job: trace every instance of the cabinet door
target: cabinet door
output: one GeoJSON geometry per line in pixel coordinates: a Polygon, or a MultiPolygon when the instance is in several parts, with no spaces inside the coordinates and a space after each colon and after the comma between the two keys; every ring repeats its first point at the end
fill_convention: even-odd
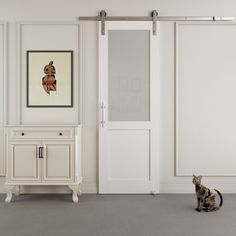
{"type": "Polygon", "coordinates": [[[38,156],[38,150],[39,144],[37,143],[11,143],[10,146],[10,176],[10,180],[14,180],[24,181],[28,182],[29,181],[33,181],[35,184],[35,181],[40,181],[40,162],[38,156]]]}
{"type": "Polygon", "coordinates": [[[57,143],[48,142],[43,145],[44,147],[43,169],[43,181],[46,182],[55,182],[60,181],[60,183],[63,181],[67,182],[71,182],[73,180],[74,170],[73,168],[74,164],[74,144],[70,142],[68,143],[57,143]]]}

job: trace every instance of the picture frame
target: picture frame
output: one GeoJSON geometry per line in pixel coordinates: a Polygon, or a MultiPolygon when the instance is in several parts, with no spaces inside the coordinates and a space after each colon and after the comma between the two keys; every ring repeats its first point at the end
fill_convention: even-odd
{"type": "Polygon", "coordinates": [[[27,80],[27,107],[73,107],[73,50],[26,50],[27,80]]]}

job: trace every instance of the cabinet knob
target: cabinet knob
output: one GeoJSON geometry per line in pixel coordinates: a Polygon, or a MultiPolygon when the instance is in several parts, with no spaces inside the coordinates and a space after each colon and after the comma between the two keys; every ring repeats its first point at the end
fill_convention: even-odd
{"type": "Polygon", "coordinates": [[[60,131],[59,135],[62,136],[62,133],[60,131]]]}
{"type": "Polygon", "coordinates": [[[23,132],[20,134],[23,136],[26,134],[23,132]]]}

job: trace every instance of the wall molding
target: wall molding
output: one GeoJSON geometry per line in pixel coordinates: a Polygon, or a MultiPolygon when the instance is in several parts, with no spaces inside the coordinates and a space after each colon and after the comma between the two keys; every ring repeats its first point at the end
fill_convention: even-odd
{"type": "MultiPolygon", "coordinates": [[[[191,183],[186,183],[166,182],[160,184],[160,192],[163,194],[169,194],[167,193],[174,194],[186,194],[195,193],[194,185],[191,183]]],[[[215,181],[207,184],[205,185],[209,186],[209,188],[213,190],[214,188],[219,189],[221,193],[231,194],[235,194],[236,192],[236,182],[219,182],[215,181]]]]}
{"type": "MultiPolygon", "coordinates": [[[[162,182],[160,185],[160,194],[193,194],[195,193],[194,186],[192,183],[183,182],[179,183],[173,182],[162,182]]],[[[56,186],[42,186],[32,187],[26,186],[21,189],[21,193],[26,194],[34,194],[38,193],[49,194],[69,194],[70,190],[66,187],[56,186]]],[[[223,193],[231,194],[235,194],[236,192],[236,181],[232,182],[225,181],[221,182],[217,181],[212,181],[207,184],[211,189],[215,188],[218,189],[223,193]]],[[[96,194],[98,193],[97,188],[97,183],[93,182],[84,182],[82,185],[82,193],[87,194],[96,194]]],[[[4,187],[5,178],[0,178],[0,194],[5,194],[6,192],[5,188],[4,187]]]]}
{"type": "MultiPolygon", "coordinates": [[[[178,48],[179,38],[180,32],[179,31],[181,26],[216,26],[214,25],[223,26],[236,26],[236,22],[176,22],[175,25],[175,35],[174,37],[175,41],[174,46],[175,44],[174,51],[174,100],[175,98],[174,105],[174,153],[175,161],[174,159],[175,171],[175,176],[180,177],[188,177],[192,176],[192,172],[191,174],[186,174],[181,172],[180,169],[180,160],[178,146],[179,148],[178,132],[179,134],[178,119],[179,106],[178,95],[179,95],[178,86],[179,77],[178,75],[179,59],[178,61],[179,53],[178,48]]],[[[235,174],[219,173],[215,173],[211,174],[204,174],[204,176],[215,177],[236,177],[236,172],[235,174]]]]}
{"type": "Polygon", "coordinates": [[[8,25],[7,22],[0,22],[0,26],[4,27],[3,28],[4,33],[3,38],[3,46],[4,50],[3,53],[4,57],[3,68],[3,76],[4,90],[3,94],[4,104],[3,113],[4,111],[3,118],[4,124],[5,126],[8,122],[8,118],[7,99],[7,68],[8,70],[7,63],[7,58],[8,60],[7,53],[7,42],[8,38],[7,36],[8,32],[7,27],[8,29],[8,25]]]}
{"type": "MultiPolygon", "coordinates": [[[[17,43],[17,51],[16,55],[17,61],[17,75],[15,83],[16,81],[17,90],[16,99],[17,109],[16,114],[17,124],[23,124],[22,117],[22,93],[21,89],[22,83],[22,72],[25,68],[22,68],[22,60],[21,62],[22,56],[22,28],[25,26],[55,26],[69,26],[73,25],[78,27],[78,33],[77,31],[78,39],[79,41],[80,37],[80,25],[78,21],[20,21],[16,23],[17,27],[16,39],[17,43]]],[[[79,87],[78,91],[81,93],[82,89],[80,89],[82,82],[82,78],[80,77],[82,72],[78,71],[78,76],[80,81],[78,83],[79,87]]],[[[79,52],[78,60],[80,64],[80,62],[82,57],[80,54],[80,42],[78,42],[78,54],[79,52]]],[[[78,123],[79,125],[81,121],[81,116],[79,111],[78,120],[77,124],[78,123]]],[[[79,104],[78,111],[80,108],[82,103],[81,99],[78,104],[79,104]]],[[[79,94],[78,99],[83,98],[79,94]]],[[[74,90],[73,92],[73,96],[76,96],[74,95],[74,90]]]]}
{"type": "MultiPolygon", "coordinates": [[[[3,121],[3,131],[5,137],[5,124],[6,126],[8,123],[8,104],[7,93],[8,87],[7,78],[7,74],[8,66],[7,68],[8,52],[7,44],[8,36],[8,26],[7,22],[0,22],[0,27],[4,28],[3,29],[3,66],[2,64],[3,70],[3,115],[2,119],[3,121]]],[[[4,169],[0,174],[0,176],[5,176],[6,170],[6,157],[5,142],[5,138],[4,136],[4,141],[3,145],[4,147],[3,154],[4,152],[3,163],[3,169],[4,169]]]]}

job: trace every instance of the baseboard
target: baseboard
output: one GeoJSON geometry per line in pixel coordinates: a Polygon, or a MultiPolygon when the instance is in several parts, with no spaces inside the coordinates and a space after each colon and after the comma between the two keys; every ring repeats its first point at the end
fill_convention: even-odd
{"type": "Polygon", "coordinates": [[[193,184],[183,183],[161,183],[160,186],[160,193],[194,193],[194,188],[193,184]]]}
{"type": "Polygon", "coordinates": [[[6,177],[0,177],[0,195],[2,193],[6,193],[6,189],[4,188],[5,178],[6,177]]]}
{"type": "MultiPolygon", "coordinates": [[[[160,193],[180,193],[178,194],[184,193],[188,194],[189,193],[195,193],[195,188],[193,184],[184,182],[185,183],[174,183],[168,182],[170,183],[165,182],[167,183],[161,183],[160,186],[160,193]]],[[[222,182],[216,181],[212,181],[205,185],[211,189],[217,189],[221,191],[219,192],[226,193],[230,193],[235,194],[236,192],[236,182],[228,182],[226,181],[222,182]]]]}
{"type": "MultiPolygon", "coordinates": [[[[194,185],[191,183],[182,182],[178,183],[170,182],[162,182],[160,185],[160,193],[180,194],[183,193],[194,193],[195,189],[194,190],[194,185]]],[[[21,193],[70,193],[71,191],[65,186],[23,186],[25,187],[21,187],[21,193]]],[[[211,188],[211,189],[215,188],[219,190],[223,193],[231,193],[235,194],[236,192],[236,182],[234,181],[229,182],[227,181],[211,181],[207,186],[211,188]]],[[[90,181],[84,181],[82,185],[82,193],[95,194],[98,192],[97,183],[90,181]]],[[[6,193],[6,189],[4,187],[5,179],[4,177],[0,177],[0,194],[6,193]]]]}
{"type": "Polygon", "coordinates": [[[93,182],[90,182],[84,181],[82,185],[82,193],[95,194],[93,193],[97,194],[98,192],[98,190],[97,183],[93,182]]]}

